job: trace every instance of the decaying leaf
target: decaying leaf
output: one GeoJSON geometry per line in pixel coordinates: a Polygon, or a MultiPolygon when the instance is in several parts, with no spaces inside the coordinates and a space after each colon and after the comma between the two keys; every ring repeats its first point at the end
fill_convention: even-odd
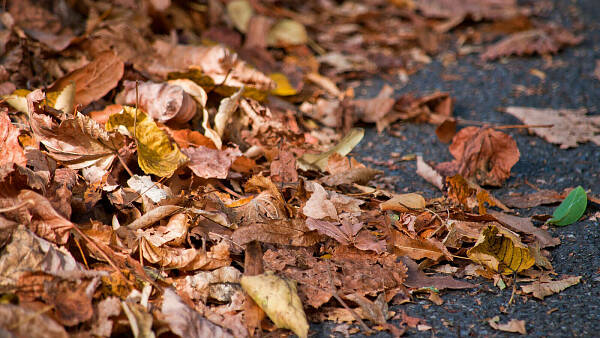
{"type": "Polygon", "coordinates": [[[358,128],[354,128],[341,140],[340,140],[336,146],[325,152],[318,154],[305,154],[298,159],[298,164],[301,169],[306,170],[312,169],[325,171],[327,167],[328,159],[333,153],[337,153],[342,156],[347,155],[362,139],[364,135],[364,129],[358,128]]]}
{"type": "Polygon", "coordinates": [[[587,204],[587,196],[585,191],[580,185],[570,192],[568,196],[563,201],[555,210],[551,219],[548,220],[547,223],[563,226],[571,224],[579,220],[586,210],[587,204]]]}
{"type": "Polygon", "coordinates": [[[476,287],[476,285],[455,279],[449,276],[429,276],[420,270],[416,262],[406,256],[402,256],[398,258],[407,268],[407,276],[404,285],[413,288],[422,288],[433,287],[439,290],[448,289],[463,289],[476,287]]]}
{"type": "Polygon", "coordinates": [[[544,189],[531,194],[510,196],[502,199],[503,203],[509,207],[522,208],[530,208],[535,207],[540,205],[551,204],[560,202],[564,199],[559,192],[552,190],[548,190],[544,189]]]}
{"type": "Polygon", "coordinates": [[[167,269],[179,269],[183,271],[189,271],[201,269],[204,270],[211,270],[228,265],[232,262],[229,253],[229,245],[224,241],[219,243],[214,246],[207,252],[203,252],[194,248],[186,249],[180,247],[156,246],[147,239],[143,237],[141,240],[140,248],[142,256],[151,263],[155,263],[167,269]]]}
{"type": "Polygon", "coordinates": [[[555,53],[566,46],[577,45],[583,40],[583,36],[576,36],[562,27],[548,27],[544,29],[536,29],[515,33],[489,47],[480,57],[484,60],[489,60],[504,56],[515,55],[528,55],[537,53],[542,54],[555,53]]]}
{"type": "Polygon", "coordinates": [[[536,281],[530,284],[526,285],[522,285],[521,288],[525,293],[532,293],[534,297],[540,299],[544,299],[544,297],[560,292],[565,289],[571,286],[575,285],[579,283],[582,277],[580,276],[572,276],[570,277],[566,277],[559,280],[552,281],[546,282],[536,281]]]}
{"type": "Polygon", "coordinates": [[[276,275],[272,271],[268,271],[263,274],[252,276],[242,276],[241,281],[242,287],[265,312],[270,319],[274,322],[277,327],[290,329],[301,338],[307,338],[309,326],[300,299],[298,296],[295,282],[290,280],[284,279],[276,275]]]}
{"type": "Polygon", "coordinates": [[[526,8],[518,6],[517,1],[511,0],[421,0],[415,2],[416,7],[427,17],[440,18],[463,18],[470,17],[474,20],[478,21],[484,19],[506,19],[520,15],[526,14],[530,11],[526,8]]]}
{"type": "Polygon", "coordinates": [[[177,293],[170,288],[165,290],[161,311],[165,318],[171,330],[176,334],[182,337],[191,337],[195,338],[206,337],[213,337],[218,338],[233,337],[233,335],[221,327],[211,322],[186,304],[177,293]]]}
{"type": "Polygon", "coordinates": [[[523,320],[512,319],[506,323],[499,323],[500,319],[498,315],[488,320],[488,324],[493,328],[497,330],[508,332],[520,333],[521,334],[526,335],[527,333],[525,325],[525,321],[523,320]]]}
{"type": "Polygon", "coordinates": [[[50,151],[50,156],[73,169],[78,169],[93,166],[106,170],[116,158],[116,153],[123,144],[123,137],[114,133],[108,133],[93,120],[79,113],[74,116],[65,119],[59,124],[55,124],[50,115],[44,114],[41,105],[44,100],[44,95],[39,89],[27,95],[29,109],[30,125],[35,135],[50,151]]]}
{"type": "Polygon", "coordinates": [[[115,88],[122,77],[124,72],[124,64],[118,56],[113,51],[107,51],[97,56],[94,60],[83,67],[72,72],[55,82],[51,88],[54,91],[61,90],[66,87],[71,83],[75,83],[75,103],[85,106],[101,98],[114,88],[115,88]]]}
{"type": "Polygon", "coordinates": [[[155,122],[142,111],[133,107],[124,106],[122,111],[118,114],[111,115],[108,120],[105,127],[107,131],[117,130],[127,135],[136,139],[138,147],[138,164],[143,171],[148,174],[153,174],[162,177],[171,176],[175,170],[189,160],[179,149],[176,144],[172,144],[165,133],[159,129],[155,122]]]}
{"type": "Polygon", "coordinates": [[[467,256],[474,261],[502,274],[510,274],[528,269],[535,264],[535,259],[526,245],[522,243],[517,235],[507,230],[495,225],[490,225],[483,228],[479,238],[474,247],[467,251],[467,256]]]}
{"type": "Polygon", "coordinates": [[[197,177],[208,178],[216,178],[223,179],[227,178],[228,173],[231,166],[237,157],[241,156],[241,152],[236,149],[228,148],[224,150],[219,150],[213,149],[203,146],[193,147],[181,149],[182,153],[188,157],[189,161],[187,165],[197,177]]]}
{"type": "Polygon", "coordinates": [[[526,124],[533,125],[552,125],[552,128],[528,128],[531,132],[543,138],[550,143],[559,144],[562,149],[577,147],[578,143],[584,143],[590,141],[600,146],[600,116],[587,116],[587,110],[583,108],[581,109],[549,109],[522,107],[508,107],[504,110],[509,114],[513,115],[526,124]]]}
{"type": "Polygon", "coordinates": [[[512,137],[499,131],[489,128],[466,127],[456,134],[449,149],[455,160],[451,162],[440,163],[436,169],[444,173],[445,176],[452,176],[457,173],[468,179],[472,179],[480,185],[501,186],[504,181],[510,176],[510,170],[515,163],[519,160],[520,154],[516,143],[512,137]]]}
{"type": "Polygon", "coordinates": [[[322,240],[322,237],[314,231],[310,231],[303,220],[299,219],[291,220],[272,220],[267,223],[252,223],[242,226],[235,230],[232,236],[232,240],[237,244],[242,245],[250,242],[254,240],[265,243],[272,243],[297,246],[310,246],[322,240]]]}
{"type": "Polygon", "coordinates": [[[69,335],[62,326],[46,315],[33,310],[29,310],[17,305],[9,304],[0,304],[0,332],[12,336],[13,334],[18,337],[39,337],[50,336],[60,338],[67,338],[69,335]]]}
{"type": "Polygon", "coordinates": [[[196,113],[196,102],[190,95],[185,92],[183,88],[177,85],[166,83],[143,82],[139,83],[132,81],[124,81],[123,85],[123,89],[116,98],[115,102],[122,105],[136,106],[148,114],[153,119],[158,122],[164,123],[171,120],[178,123],[184,123],[193,118],[196,113]]]}
{"type": "Polygon", "coordinates": [[[407,236],[398,231],[393,231],[390,239],[389,240],[391,245],[393,245],[394,251],[398,256],[408,256],[414,259],[428,258],[436,261],[444,257],[449,260],[454,260],[443,244],[434,238],[424,240],[422,239],[414,239],[407,236]]]}

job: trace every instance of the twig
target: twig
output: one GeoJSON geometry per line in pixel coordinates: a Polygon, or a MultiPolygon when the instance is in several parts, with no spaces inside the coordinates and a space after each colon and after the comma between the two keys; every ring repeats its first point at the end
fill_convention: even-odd
{"type": "Polygon", "coordinates": [[[75,237],[73,238],[80,252],[82,258],[87,269],[89,270],[89,266],[86,259],[81,246],[80,245],[79,241],[75,237]]]}

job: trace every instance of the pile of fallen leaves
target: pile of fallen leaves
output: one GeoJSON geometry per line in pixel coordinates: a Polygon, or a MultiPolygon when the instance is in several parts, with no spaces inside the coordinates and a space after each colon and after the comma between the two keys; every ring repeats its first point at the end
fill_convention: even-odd
{"type": "MultiPolygon", "coordinates": [[[[513,216],[509,207],[527,207],[566,200],[547,223],[566,225],[582,217],[588,200],[582,187],[569,192],[541,191],[538,195],[516,196],[503,203],[481,186],[502,186],[520,155],[515,141],[496,127],[466,127],[456,133],[457,120],[452,117],[452,99],[445,93],[396,98],[388,85],[373,99],[355,99],[351,80],[380,72],[403,81],[451,41],[459,42],[458,55],[477,49],[470,45],[497,39],[502,27],[514,27],[508,36],[487,48],[481,56],[485,60],[511,54],[549,53],[582,40],[562,28],[529,19],[538,9],[518,6],[515,1],[414,0],[337,2],[332,1],[296,2],[284,7],[276,1],[108,1],[10,1],[1,16],[0,133],[0,329],[21,336],[115,335],[154,336],[170,332],[183,337],[250,336],[284,327],[305,338],[311,321],[356,322],[362,331],[385,330],[400,336],[407,326],[429,330],[426,320],[388,310],[388,304],[401,304],[421,296],[441,305],[440,290],[476,287],[462,278],[485,277],[501,288],[522,283],[512,294],[542,298],[579,282],[580,277],[554,275],[546,248],[560,244],[542,227],[535,226],[531,219],[513,216]],[[432,166],[417,156],[417,172],[443,192],[442,198],[426,199],[417,193],[397,194],[370,185],[381,173],[348,156],[365,132],[353,126],[357,122],[375,123],[380,131],[399,119],[436,124],[439,138],[449,142],[453,161],[432,166]],[[465,24],[488,24],[481,34],[460,28],[465,24]],[[425,274],[424,269],[449,276],[425,274]]],[[[569,147],[590,140],[597,142],[598,122],[583,136],[565,135],[555,141],[569,147]]],[[[506,111],[521,118],[532,127],[549,121],[513,106],[506,111]]],[[[491,327],[524,332],[524,323],[502,324],[491,318],[491,327]]],[[[342,324],[337,329],[348,334],[358,330],[342,324]]],[[[556,121],[574,114],[556,111],[556,121]]]]}

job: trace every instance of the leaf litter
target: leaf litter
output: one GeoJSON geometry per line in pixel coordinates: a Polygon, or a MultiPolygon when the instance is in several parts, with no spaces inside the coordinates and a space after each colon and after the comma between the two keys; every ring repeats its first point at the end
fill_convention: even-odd
{"type": "MultiPolygon", "coordinates": [[[[251,336],[286,327],[301,337],[309,335],[309,321],[342,320],[358,323],[364,333],[383,329],[398,337],[407,327],[428,330],[425,319],[393,314],[388,305],[409,302],[426,289],[433,304],[443,304],[441,289],[469,289],[478,285],[457,278],[470,270],[497,283],[510,274],[536,276],[521,292],[542,299],[580,282],[581,276],[549,277],[552,267],[541,249],[561,244],[530,219],[512,215],[507,206],[521,208],[563,201],[548,224],[565,225],[578,220],[586,210],[585,191],[579,186],[567,196],[553,191],[499,200],[483,186],[503,186],[520,155],[514,138],[492,126],[455,128],[464,122],[452,116],[454,99],[444,92],[395,95],[394,88],[385,85],[375,98],[355,98],[352,80],[393,73],[403,80],[423,67],[451,41],[465,41],[465,33],[487,23],[530,17],[534,9],[511,1],[401,1],[333,2],[259,3],[243,0],[209,1],[207,5],[166,1],[114,2],[89,1],[75,6],[25,0],[10,2],[3,16],[0,125],[0,282],[0,327],[13,335],[115,335],[153,336],[167,332],[181,336],[251,336]],[[370,187],[380,172],[348,156],[365,135],[358,123],[372,124],[381,132],[399,122],[432,123],[440,140],[447,142],[454,161],[430,165],[418,154],[416,172],[442,191],[443,197],[428,199],[417,192],[397,193],[370,187]],[[454,276],[430,275],[428,271],[444,271],[454,276]],[[402,318],[401,324],[390,324],[390,318],[402,318]]],[[[494,31],[480,41],[499,40],[480,55],[483,61],[513,55],[554,53],[583,38],[557,25],[533,21],[506,36],[494,31]]],[[[533,132],[564,148],[597,139],[594,118],[578,110],[544,110],[510,107],[505,110],[523,121],[533,132]],[[574,120],[586,120],[585,128],[572,128],[574,120]],[[552,122],[552,130],[535,127],[552,122]]],[[[524,322],[514,319],[503,325],[497,317],[487,321],[495,329],[526,334],[524,322]]]]}

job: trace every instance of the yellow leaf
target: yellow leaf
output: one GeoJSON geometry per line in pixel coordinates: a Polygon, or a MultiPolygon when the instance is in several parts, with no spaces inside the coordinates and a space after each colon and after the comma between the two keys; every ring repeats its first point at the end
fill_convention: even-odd
{"type": "Polygon", "coordinates": [[[411,210],[418,209],[422,209],[426,207],[426,202],[424,198],[420,194],[412,193],[405,194],[394,195],[391,199],[380,204],[380,208],[383,210],[392,210],[402,212],[407,212],[411,210]]]}
{"type": "Polygon", "coordinates": [[[521,242],[517,235],[506,229],[493,225],[487,225],[482,231],[479,238],[474,247],[467,251],[467,256],[472,260],[502,274],[509,274],[522,271],[527,269],[534,265],[535,259],[526,245],[521,242]]]}
{"type": "Polygon", "coordinates": [[[138,148],[138,163],[140,167],[145,173],[163,177],[171,176],[180,166],[186,163],[188,159],[179,149],[176,144],[171,143],[166,133],[159,129],[155,122],[142,111],[137,109],[137,118],[135,118],[136,109],[134,107],[124,106],[121,112],[110,116],[105,126],[107,131],[111,131],[117,129],[123,133],[121,126],[126,128],[126,134],[136,139],[138,148]],[[135,133],[134,130],[134,122],[135,124],[135,133]]]}
{"type": "Polygon", "coordinates": [[[11,94],[2,96],[6,103],[7,103],[12,107],[18,111],[24,113],[28,113],[28,108],[27,101],[26,97],[31,91],[24,89],[17,89],[11,94]]]}
{"type": "Polygon", "coordinates": [[[291,96],[297,94],[297,90],[291,85],[288,79],[284,74],[280,73],[273,73],[268,76],[276,83],[276,88],[271,91],[272,94],[280,96],[291,96]]]}
{"type": "Polygon", "coordinates": [[[309,325],[300,300],[298,296],[295,281],[284,279],[275,275],[272,271],[268,271],[262,274],[253,276],[243,276],[241,279],[241,285],[243,289],[259,306],[275,324],[279,328],[286,328],[291,330],[301,338],[306,338],[308,334],[309,325]]]}

